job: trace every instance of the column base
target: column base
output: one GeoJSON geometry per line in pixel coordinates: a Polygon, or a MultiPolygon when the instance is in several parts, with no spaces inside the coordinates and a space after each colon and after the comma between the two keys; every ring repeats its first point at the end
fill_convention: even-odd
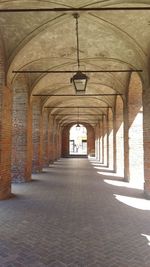
{"type": "Polygon", "coordinates": [[[144,197],[149,200],[150,200],[150,191],[149,191],[145,189],[144,190],[144,197]]]}
{"type": "Polygon", "coordinates": [[[123,181],[129,183],[130,182],[130,178],[128,177],[124,177],[123,181]]]}
{"type": "Polygon", "coordinates": [[[6,200],[11,198],[14,197],[12,193],[9,191],[11,190],[7,191],[1,191],[0,194],[0,202],[2,200],[6,200]]]}
{"type": "Polygon", "coordinates": [[[20,175],[14,175],[13,173],[12,178],[12,183],[16,184],[19,183],[26,183],[30,182],[32,178],[30,177],[32,176],[28,177],[20,175]]]}
{"type": "Polygon", "coordinates": [[[149,181],[145,181],[144,186],[144,195],[146,199],[150,200],[150,181],[148,180],[149,181]]]}

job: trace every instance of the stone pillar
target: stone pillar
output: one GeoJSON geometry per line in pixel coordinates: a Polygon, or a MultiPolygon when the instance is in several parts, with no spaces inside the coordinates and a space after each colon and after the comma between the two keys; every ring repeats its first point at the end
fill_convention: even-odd
{"type": "Polygon", "coordinates": [[[32,119],[32,115],[29,100],[28,88],[25,82],[25,79],[22,77],[16,79],[13,85],[13,110],[12,115],[13,113],[12,128],[12,168],[11,166],[12,172],[12,181],[17,183],[26,182],[30,181],[31,179],[32,153],[31,143],[32,133],[31,123],[32,119]]]}
{"type": "Polygon", "coordinates": [[[40,99],[36,99],[38,100],[34,100],[32,106],[32,143],[33,149],[32,166],[32,172],[34,173],[43,171],[42,170],[43,164],[42,159],[43,153],[42,148],[42,143],[43,135],[42,137],[43,131],[42,118],[41,105],[40,99]]]}

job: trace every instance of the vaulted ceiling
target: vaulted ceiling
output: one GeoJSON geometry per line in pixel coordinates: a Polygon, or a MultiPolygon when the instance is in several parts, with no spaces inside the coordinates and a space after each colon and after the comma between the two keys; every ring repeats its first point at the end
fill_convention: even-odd
{"type": "MultiPolygon", "coordinates": [[[[58,12],[40,11],[30,12],[0,12],[0,32],[4,44],[6,56],[7,82],[11,86],[18,74],[12,72],[14,71],[23,70],[36,71],[34,70],[77,71],[75,18],[73,16],[74,11],[60,11],[58,12]]],[[[94,11],[79,11],[79,27],[80,61],[82,70],[113,70],[140,69],[144,71],[140,74],[143,84],[148,82],[148,70],[150,50],[149,48],[150,38],[150,10],[112,10],[94,11]]],[[[100,96],[40,96],[43,107],[56,107],[49,110],[61,120],[69,123],[74,121],[75,117],[69,115],[77,112],[77,107],[89,107],[85,109],[80,108],[80,112],[88,115],[80,115],[81,121],[94,124],[93,118],[101,119],[98,115],[107,112],[107,107],[113,107],[115,102],[115,95],[105,95],[118,93],[125,94],[129,80],[129,73],[123,73],[119,72],[97,73],[91,72],[87,74],[89,78],[87,87],[86,94],[103,94],[100,96]],[[91,107],[102,107],[96,109],[91,107]],[[60,114],[67,114],[63,116],[60,114]],[[71,109],[67,108],[71,106],[71,109]]],[[[96,1],[80,0],[76,1],[72,0],[61,0],[57,1],[43,0],[14,0],[6,1],[0,0],[0,10],[4,9],[57,8],[72,8],[123,7],[150,7],[150,0],[141,1],[135,0],[131,1],[115,0],[96,1]]],[[[74,75],[69,73],[26,73],[31,97],[36,94],[40,95],[47,94],[55,95],[56,94],[62,95],[75,94],[73,86],[70,82],[70,78],[74,75]]]]}

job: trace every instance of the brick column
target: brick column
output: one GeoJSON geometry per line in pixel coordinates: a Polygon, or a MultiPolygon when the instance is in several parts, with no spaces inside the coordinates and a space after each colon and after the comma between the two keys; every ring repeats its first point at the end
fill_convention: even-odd
{"type": "Polygon", "coordinates": [[[60,131],[61,130],[59,124],[57,126],[57,158],[58,160],[61,156],[61,144],[60,131]]]}
{"type": "Polygon", "coordinates": [[[128,93],[128,101],[129,131],[129,162],[130,178],[131,182],[132,182],[143,185],[144,179],[144,161],[143,156],[144,158],[143,143],[143,113],[142,92],[142,84],[139,76],[135,73],[131,75],[131,78],[128,93]]]}
{"type": "Polygon", "coordinates": [[[100,138],[99,136],[100,141],[100,145],[99,143],[100,149],[100,163],[103,164],[104,162],[104,149],[103,134],[103,120],[102,120],[99,122],[100,126],[100,130],[99,128],[100,132],[100,138]]]}
{"type": "Polygon", "coordinates": [[[49,135],[48,130],[49,125],[48,112],[46,111],[44,111],[42,116],[43,118],[43,167],[48,167],[49,165],[49,144],[48,139],[49,135]]]}
{"type": "Polygon", "coordinates": [[[5,73],[4,68],[5,70],[4,61],[4,57],[3,59],[4,52],[0,43],[0,200],[9,198],[11,194],[11,137],[12,109],[12,90],[9,88],[5,86],[5,73]]]}
{"type": "Polygon", "coordinates": [[[11,127],[12,119],[11,121],[12,103],[12,92],[9,88],[4,86],[4,75],[2,72],[2,65],[1,67],[2,62],[0,60],[0,200],[9,198],[11,194],[11,127]]]}
{"type": "Polygon", "coordinates": [[[108,150],[109,156],[109,160],[108,165],[112,170],[113,168],[113,161],[114,159],[113,154],[114,156],[113,152],[114,150],[113,141],[113,137],[114,133],[113,130],[114,132],[113,125],[113,115],[112,110],[109,109],[108,114],[108,142],[109,152],[108,150]]]}
{"type": "Polygon", "coordinates": [[[124,177],[124,131],[123,108],[123,102],[120,96],[117,96],[116,103],[115,120],[115,126],[116,144],[116,170],[118,175],[122,177],[124,177]]]}
{"type": "Polygon", "coordinates": [[[100,160],[100,122],[98,122],[97,126],[96,124],[95,133],[95,155],[97,160],[100,160]]]}
{"type": "Polygon", "coordinates": [[[30,181],[31,177],[32,155],[31,142],[32,134],[31,121],[32,121],[30,104],[29,103],[28,88],[26,84],[25,85],[25,80],[22,76],[22,78],[17,78],[14,83],[13,86],[13,110],[12,115],[13,113],[12,128],[12,181],[17,183],[30,181]]]}
{"type": "Polygon", "coordinates": [[[109,154],[108,150],[109,152],[108,139],[108,118],[107,116],[103,116],[103,132],[104,148],[104,162],[105,166],[109,167],[108,166],[109,158],[109,154]]]}
{"type": "Polygon", "coordinates": [[[93,127],[89,125],[86,125],[87,131],[87,154],[93,156],[95,155],[95,132],[93,127]]]}
{"type": "Polygon", "coordinates": [[[49,155],[49,163],[53,163],[54,161],[54,118],[55,117],[51,116],[49,118],[49,126],[48,141],[48,145],[49,153],[48,151],[49,155]]]}
{"type": "Polygon", "coordinates": [[[38,100],[34,100],[32,106],[32,141],[33,149],[32,166],[32,172],[34,173],[43,171],[42,170],[43,165],[42,158],[42,137],[43,139],[42,132],[43,129],[42,124],[42,120],[41,103],[39,99],[38,100]]]}
{"type": "Polygon", "coordinates": [[[145,180],[144,185],[144,189],[145,197],[149,199],[150,199],[150,88],[146,88],[143,93],[143,122],[144,140],[144,178],[145,180]]]}
{"type": "Polygon", "coordinates": [[[129,109],[128,104],[128,98],[126,95],[126,99],[125,97],[124,102],[123,114],[124,120],[124,179],[127,183],[128,182],[130,181],[130,177],[129,162],[129,114],[128,107],[129,109]]]}
{"type": "Polygon", "coordinates": [[[57,159],[57,124],[55,120],[54,119],[53,130],[53,153],[54,161],[58,160],[57,159]]]}
{"type": "Polygon", "coordinates": [[[62,157],[68,157],[69,155],[69,134],[70,126],[65,126],[62,131],[62,143],[61,141],[62,145],[61,152],[62,157]]]}

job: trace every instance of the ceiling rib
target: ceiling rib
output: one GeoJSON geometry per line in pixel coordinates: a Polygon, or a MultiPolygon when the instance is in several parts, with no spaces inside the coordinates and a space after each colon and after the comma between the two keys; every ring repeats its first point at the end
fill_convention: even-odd
{"type": "Polygon", "coordinates": [[[139,7],[133,6],[129,7],[123,6],[125,7],[99,7],[81,8],[12,8],[4,8],[0,9],[0,13],[11,13],[28,12],[76,12],[83,11],[81,12],[96,11],[100,12],[105,11],[138,11],[142,10],[143,11],[150,10],[150,6],[143,6],[139,7]]]}
{"type": "MultiPolygon", "coordinates": [[[[76,113],[72,114],[64,114],[58,113],[60,114],[51,114],[51,116],[68,116],[72,115],[70,116],[75,115],[75,116],[78,115],[78,113],[74,114],[76,113]]],[[[105,114],[93,114],[83,113],[79,113],[79,115],[83,115],[92,116],[105,116],[105,114]]]]}
{"type": "Polygon", "coordinates": [[[67,106],[61,107],[63,106],[59,107],[55,106],[49,107],[51,106],[47,106],[43,108],[51,108],[49,109],[56,108],[60,109],[69,108],[69,109],[72,108],[70,109],[77,108],[84,108],[82,109],[87,108],[95,108],[99,109],[104,108],[113,108],[110,106],[75,106],[77,107],[71,106],[67,106]]]}
{"type": "MultiPolygon", "coordinates": [[[[61,70],[56,71],[54,70],[13,70],[12,73],[55,73],[53,74],[57,73],[55,74],[64,73],[73,73],[77,72],[76,70],[72,71],[73,70],[63,70],[65,71],[61,70]]],[[[112,72],[116,73],[118,72],[123,73],[130,72],[128,73],[132,72],[130,73],[135,72],[143,72],[143,70],[139,69],[135,70],[137,69],[127,69],[125,70],[82,70],[82,72],[89,73],[105,73],[105,72],[107,73],[112,72]]]]}
{"type": "Polygon", "coordinates": [[[83,97],[98,96],[109,96],[124,95],[121,93],[111,93],[113,94],[109,93],[101,93],[99,94],[86,94],[82,95],[78,94],[79,95],[65,94],[34,94],[31,96],[48,96],[63,97],[61,96],[66,97],[71,97],[69,96],[74,97],[83,97]]]}

